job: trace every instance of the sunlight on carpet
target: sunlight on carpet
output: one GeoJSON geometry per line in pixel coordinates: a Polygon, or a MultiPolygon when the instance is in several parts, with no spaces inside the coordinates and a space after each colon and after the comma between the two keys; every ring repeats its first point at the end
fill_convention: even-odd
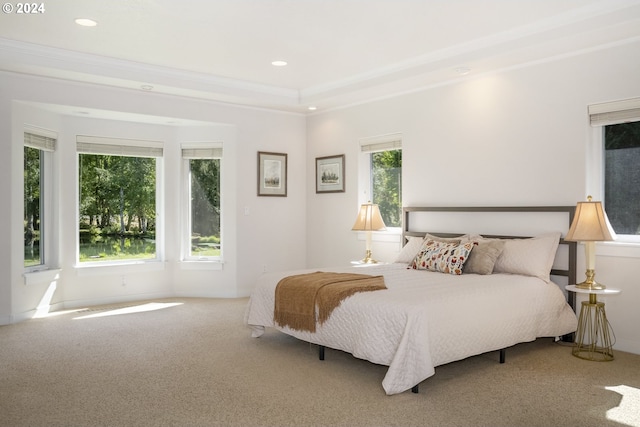
{"type": "Polygon", "coordinates": [[[622,396],[620,404],[616,407],[608,410],[606,415],[607,419],[627,425],[632,426],[640,426],[640,389],[624,385],[620,385],[616,386],[605,387],[606,390],[614,391],[622,396]]]}
{"type": "Polygon", "coordinates": [[[121,308],[83,316],[75,317],[74,320],[78,320],[102,317],[136,313],[146,312],[164,309],[184,304],[179,302],[175,302],[173,303],[149,303],[140,305],[121,308]]]}

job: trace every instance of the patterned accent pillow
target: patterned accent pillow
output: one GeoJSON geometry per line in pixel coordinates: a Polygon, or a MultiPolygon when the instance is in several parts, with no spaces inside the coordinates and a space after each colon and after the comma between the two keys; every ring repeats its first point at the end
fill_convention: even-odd
{"type": "Polygon", "coordinates": [[[420,269],[458,275],[462,274],[464,264],[467,260],[474,246],[473,242],[468,242],[460,244],[449,242],[436,241],[431,239],[425,239],[421,248],[410,265],[414,269],[420,269]]]}

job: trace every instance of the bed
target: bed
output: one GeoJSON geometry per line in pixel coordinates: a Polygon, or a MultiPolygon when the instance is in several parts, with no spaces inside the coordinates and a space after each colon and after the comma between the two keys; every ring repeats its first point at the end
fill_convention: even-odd
{"type": "MultiPolygon", "coordinates": [[[[488,352],[499,351],[503,363],[507,347],[542,337],[569,337],[578,327],[572,299],[568,301],[561,285],[575,282],[576,244],[561,239],[571,223],[575,207],[485,207],[481,208],[407,207],[403,209],[403,247],[395,262],[386,264],[265,273],[258,280],[249,300],[245,316],[253,338],[261,337],[266,328],[275,328],[284,333],[319,346],[322,360],[325,347],[345,351],[356,357],[389,367],[381,384],[386,394],[391,395],[411,390],[417,392],[420,383],[434,374],[437,366],[488,352]],[[273,322],[277,285],[282,279],[318,271],[337,273],[356,273],[383,277],[387,289],[356,293],[341,301],[324,323],[318,325],[313,332],[296,329],[273,322]],[[502,219],[525,214],[525,224],[535,224],[536,231],[530,234],[466,233],[424,229],[434,221],[420,218],[425,214],[444,215],[445,223],[453,217],[473,215],[488,216],[501,226],[509,222],[502,219]],[[547,215],[553,216],[550,226],[538,219],[547,215]],[[444,262],[433,254],[453,254],[444,262]],[[461,253],[466,260],[460,264],[461,253]]],[[[481,221],[463,219],[467,226],[481,227],[481,221]]]]}

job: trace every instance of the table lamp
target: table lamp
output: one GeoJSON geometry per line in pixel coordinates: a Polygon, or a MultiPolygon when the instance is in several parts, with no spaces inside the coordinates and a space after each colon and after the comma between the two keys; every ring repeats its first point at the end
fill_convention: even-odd
{"type": "Polygon", "coordinates": [[[368,264],[378,263],[371,256],[371,247],[372,231],[385,230],[386,227],[382,218],[377,204],[373,204],[369,201],[368,203],[362,204],[354,225],[353,224],[352,231],[366,231],[366,251],[365,258],[360,261],[360,262],[368,264]]]}
{"type": "Polygon", "coordinates": [[[575,285],[577,288],[597,290],[606,288],[604,285],[595,281],[595,242],[600,241],[612,241],[615,237],[615,233],[612,228],[600,201],[592,201],[592,197],[588,196],[587,202],[578,202],[575,212],[574,218],[565,239],[567,241],[572,241],[583,242],[585,245],[586,267],[586,281],[575,285]]]}

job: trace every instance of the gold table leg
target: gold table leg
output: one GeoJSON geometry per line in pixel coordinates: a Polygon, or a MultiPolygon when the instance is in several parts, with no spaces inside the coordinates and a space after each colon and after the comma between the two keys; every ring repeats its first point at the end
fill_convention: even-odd
{"type": "Polygon", "coordinates": [[[605,304],[597,301],[595,294],[590,294],[590,300],[582,302],[575,342],[572,351],[573,355],[580,358],[593,361],[610,361],[614,359],[612,347],[611,332],[604,308],[605,304]]]}

